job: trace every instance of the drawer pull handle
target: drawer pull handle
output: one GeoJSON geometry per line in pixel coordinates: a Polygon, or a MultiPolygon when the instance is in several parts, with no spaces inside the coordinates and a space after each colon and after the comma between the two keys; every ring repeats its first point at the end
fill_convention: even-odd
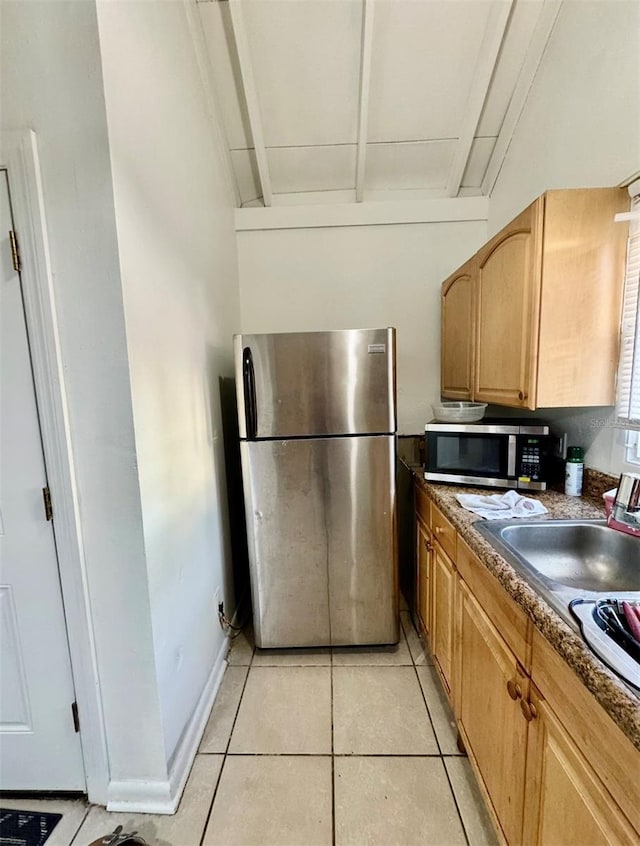
{"type": "Polygon", "coordinates": [[[519,684],[512,679],[507,682],[507,690],[509,695],[511,699],[515,701],[521,698],[522,694],[521,688],[519,684]]]}
{"type": "Polygon", "coordinates": [[[523,714],[528,723],[537,717],[537,710],[534,705],[530,702],[525,700],[521,700],[520,705],[523,714]]]}

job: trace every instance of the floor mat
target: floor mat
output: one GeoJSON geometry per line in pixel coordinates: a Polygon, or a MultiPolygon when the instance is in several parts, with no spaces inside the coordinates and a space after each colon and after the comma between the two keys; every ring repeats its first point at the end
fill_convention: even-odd
{"type": "Polygon", "coordinates": [[[0,807],[0,846],[43,846],[62,816],[61,814],[14,810],[0,807]]]}

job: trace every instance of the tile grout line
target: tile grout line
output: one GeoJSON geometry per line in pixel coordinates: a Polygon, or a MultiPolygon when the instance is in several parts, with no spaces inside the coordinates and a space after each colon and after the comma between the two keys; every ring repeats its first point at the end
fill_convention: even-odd
{"type": "MultiPolygon", "coordinates": [[[[444,753],[439,739],[419,674],[419,669],[434,669],[429,665],[415,663],[427,657],[427,648],[415,629],[408,610],[411,632],[416,634],[421,650],[415,657],[409,645],[409,634],[403,620],[400,615],[400,642],[404,641],[411,660],[410,664],[385,665],[373,664],[343,665],[347,669],[359,666],[377,668],[412,666],[414,671],[426,710],[438,751],[430,754],[387,754],[379,753],[369,754],[335,753],[334,699],[334,667],[342,665],[334,663],[334,649],[329,649],[329,664],[313,665],[304,664],[296,665],[263,665],[255,663],[256,649],[254,644],[248,665],[234,665],[227,663],[225,672],[231,667],[246,667],[246,673],[225,748],[223,752],[197,752],[196,757],[200,755],[221,755],[222,761],[212,794],[202,831],[198,841],[199,846],[203,846],[210,823],[218,791],[225,771],[228,758],[253,757],[302,757],[331,758],[331,812],[332,846],[336,846],[337,835],[336,824],[336,779],[335,772],[336,758],[396,758],[427,759],[440,758],[451,793],[466,845],[471,846],[471,832],[467,831],[456,792],[445,761],[462,757],[453,753],[444,753]],[[230,746],[251,670],[264,668],[273,669],[281,666],[295,668],[315,666],[319,668],[328,666],[330,670],[331,748],[329,753],[262,753],[230,752],[230,746]]],[[[73,834],[69,846],[76,844],[81,845],[78,839],[91,811],[92,806],[87,804],[83,816],[73,834]]]]}
{"type": "MultiPolygon", "coordinates": [[[[413,666],[431,725],[439,752],[438,756],[441,762],[456,810],[461,827],[467,846],[471,846],[471,844],[461,812],[456,793],[453,787],[449,773],[445,763],[445,757],[440,744],[422,685],[420,679],[418,672],[418,668],[414,661],[413,666]]],[[[446,758],[455,758],[461,756],[447,755],[446,758]]],[[[413,622],[411,619],[411,624],[413,627],[413,622]]]]}
{"type": "Polygon", "coordinates": [[[86,821],[92,806],[88,803],[87,799],[87,805],[85,809],[85,812],[77,828],[74,833],[69,845],[72,846],[77,840],[77,838],[83,826],[86,821]]]}
{"type": "MultiPolygon", "coordinates": [[[[227,742],[222,763],[211,799],[210,805],[199,842],[199,846],[203,846],[205,838],[210,821],[217,793],[220,785],[227,760],[229,747],[246,687],[255,652],[255,643],[252,650],[251,658],[247,667],[247,673],[244,680],[241,693],[236,711],[227,742]]],[[[230,665],[227,661],[227,666],[225,674],[230,665]]],[[[210,754],[220,754],[218,753],[207,753],[210,754]]]]}
{"type": "MultiPolygon", "coordinates": [[[[446,757],[454,759],[464,757],[452,755],[443,756],[439,752],[429,753],[364,753],[360,752],[352,753],[323,753],[317,752],[305,753],[283,752],[278,753],[274,752],[264,752],[260,753],[244,752],[230,752],[225,757],[237,758],[242,757],[290,757],[301,758],[305,757],[318,758],[353,758],[357,757],[370,758],[423,758],[446,757]]],[[[219,755],[223,753],[197,753],[200,755],[219,755]]]]}
{"type": "MultiPolygon", "coordinates": [[[[441,757],[443,769],[444,769],[446,778],[449,785],[463,833],[467,844],[467,846],[471,846],[471,844],[461,812],[457,796],[452,784],[450,776],[444,761],[444,757],[441,757]]],[[[455,757],[454,755],[449,757],[455,757]]]]}
{"type": "MultiPolygon", "coordinates": [[[[432,730],[438,751],[438,756],[441,757],[443,756],[442,748],[434,724],[423,687],[421,683],[418,668],[412,654],[413,667],[416,678],[425,707],[432,730]]],[[[418,634],[418,636],[422,645],[422,640],[418,634]]]]}

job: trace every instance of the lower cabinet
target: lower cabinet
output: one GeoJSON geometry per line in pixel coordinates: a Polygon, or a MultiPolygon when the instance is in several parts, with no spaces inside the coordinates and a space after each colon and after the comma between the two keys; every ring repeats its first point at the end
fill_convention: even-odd
{"type": "Polygon", "coordinates": [[[430,534],[420,520],[418,520],[416,535],[416,572],[417,578],[416,601],[416,613],[423,629],[426,633],[430,633],[431,621],[430,604],[431,606],[431,591],[430,587],[431,571],[432,544],[430,534]]]}
{"type": "Polygon", "coordinates": [[[431,574],[432,605],[431,630],[431,640],[433,655],[436,660],[448,693],[452,691],[453,661],[453,640],[455,605],[455,590],[456,574],[454,566],[450,559],[437,543],[432,545],[431,574]]]}
{"type": "Polygon", "coordinates": [[[640,782],[630,774],[640,771],[640,753],[583,686],[572,670],[536,630],[433,503],[425,508],[426,495],[422,489],[416,499],[417,531],[417,616],[425,632],[454,711],[460,734],[504,842],[512,846],[631,846],[640,842],[640,832],[632,825],[640,805],[640,782]]]}
{"type": "Polygon", "coordinates": [[[458,617],[457,624],[459,645],[457,685],[458,721],[465,745],[479,772],[507,841],[512,844],[520,844],[521,838],[524,803],[527,733],[528,725],[521,709],[521,701],[528,696],[528,680],[511,651],[464,583],[460,581],[458,585],[458,617]]]}
{"type": "Polygon", "coordinates": [[[611,799],[595,775],[593,769],[578,750],[574,741],[536,688],[532,685],[529,704],[531,716],[528,738],[527,785],[523,846],[547,846],[551,844],[580,844],[584,846],[613,846],[620,843],[629,846],[638,842],[638,836],[612,806],[611,799]]]}

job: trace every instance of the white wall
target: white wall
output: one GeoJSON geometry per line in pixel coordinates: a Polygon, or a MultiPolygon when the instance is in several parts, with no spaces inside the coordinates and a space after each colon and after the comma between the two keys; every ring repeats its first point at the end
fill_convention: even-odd
{"type": "MultiPolygon", "coordinates": [[[[493,234],[536,197],[550,188],[610,186],[618,184],[640,168],[640,5],[636,0],[565,0],[509,149],[490,202],[489,235],[493,234]]],[[[590,409],[583,412],[554,412],[556,426],[569,432],[571,441],[589,447],[586,458],[588,465],[616,474],[621,470],[623,436],[608,425],[612,409],[590,409]]]]}
{"type": "Polygon", "coordinates": [[[614,186],[640,168],[640,66],[638,56],[640,45],[640,4],[635,0],[564,0],[563,4],[492,195],[490,204],[489,231],[492,235],[541,193],[552,188],[614,186]]]}
{"type": "Polygon", "coordinates": [[[398,432],[408,434],[424,431],[424,422],[432,417],[430,405],[439,399],[440,373],[440,283],[486,240],[486,223],[469,222],[238,232],[242,332],[257,332],[354,328],[394,325],[397,332],[398,432]]]}
{"type": "Polygon", "coordinates": [[[65,373],[92,618],[94,625],[111,779],[155,780],[166,768],[156,679],[139,494],[122,297],[95,6],[92,2],[2,2],[2,129],[34,129],[38,136],[62,354],[65,373]]]}
{"type": "Polygon", "coordinates": [[[222,161],[216,154],[183,1],[165,2],[97,2],[132,389],[134,421],[158,683],[167,758],[171,756],[203,690],[224,640],[213,595],[218,588],[229,617],[234,611],[218,377],[232,374],[231,337],[239,327],[238,279],[232,205],[225,186],[222,161]]]}
{"type": "Polygon", "coordinates": [[[0,4],[2,24],[2,130],[33,128],[38,135],[85,552],[109,762],[108,783],[93,801],[144,795],[165,803],[172,755],[225,643],[214,605],[214,590],[219,587],[229,613],[233,612],[218,385],[219,376],[231,374],[231,334],[239,328],[239,301],[232,203],[225,190],[223,167],[216,155],[183,2],[101,3],[97,14],[94,1],[8,2],[0,4]]]}

